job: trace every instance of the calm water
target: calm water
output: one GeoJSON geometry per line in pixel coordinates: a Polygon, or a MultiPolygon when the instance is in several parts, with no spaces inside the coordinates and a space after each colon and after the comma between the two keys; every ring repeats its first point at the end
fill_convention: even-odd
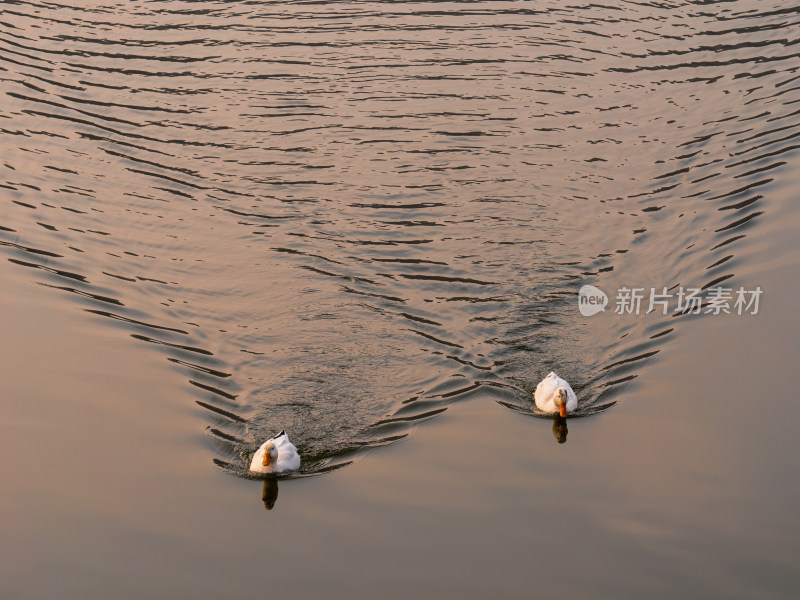
{"type": "MultiPolygon", "coordinates": [[[[406,474],[401,459],[445,452],[451,441],[492,426],[492,440],[529,433],[539,439],[531,460],[541,466],[556,446],[550,421],[536,421],[529,393],[551,368],[574,383],[582,407],[565,447],[588,470],[602,461],[647,470],[619,459],[627,430],[652,435],[678,414],[709,420],[725,414],[758,415],[759,384],[727,407],[702,375],[708,360],[717,379],[746,373],[756,359],[716,356],[759,339],[762,360],[781,365],[799,349],[782,320],[793,313],[778,301],[785,276],[798,270],[792,192],[800,159],[800,10],[785,2],[744,0],[718,3],[676,2],[565,5],[557,2],[158,2],[90,3],[81,7],[31,2],[0,3],[0,241],[8,316],[29,309],[50,318],[6,318],[7,357],[24,347],[13,396],[46,397],[78,385],[63,403],[102,397],[104,418],[84,418],[60,447],[113,447],[115,435],[152,431],[120,454],[138,456],[161,485],[185,467],[195,475],[197,496],[260,491],[262,482],[245,481],[248,458],[265,436],[286,428],[304,456],[302,474],[316,474],[358,461],[339,473],[281,484],[284,536],[313,511],[310,498],[328,497],[386,470],[416,489],[435,487],[449,466],[420,460],[423,473],[406,474]],[[759,319],[751,315],[613,315],[616,291],[623,287],[712,290],[719,286],[763,290],[759,319]],[[589,318],[579,313],[576,293],[589,283],[611,297],[605,313],[589,318]],[[676,399],[664,406],[658,398],[696,394],[709,399],[702,417],[676,399]],[[688,353],[696,371],[682,386],[675,357],[688,353]],[[46,352],[50,330],[72,339],[75,347],[46,352]],[[79,367],[67,368],[72,353],[98,358],[79,367]],[[394,444],[424,421],[421,437],[394,444]],[[141,399],[168,390],[170,403],[141,399]],[[364,458],[367,447],[391,446],[364,458]]],[[[796,518],[779,502],[785,527],[766,540],[745,536],[761,553],[775,540],[776,556],[762,559],[777,582],[772,591],[798,590],[786,560],[798,557],[796,518]]],[[[567,468],[526,480],[531,467],[505,464],[490,480],[564,485],[587,474],[567,468]]],[[[647,518],[614,515],[625,542],[647,544],[662,534],[647,518]]],[[[341,516],[332,498],[328,521],[315,514],[315,534],[369,539],[367,526],[330,529],[341,516]]],[[[699,498],[729,497],[705,488],[711,467],[675,488],[699,498]]],[[[786,398],[797,384],[788,364],[764,384],[786,398]]],[[[19,435],[45,426],[53,407],[12,421],[19,435]]],[[[562,503],[577,522],[601,509],[570,497],[562,503]]],[[[429,520],[445,502],[434,494],[416,505],[429,520]]],[[[601,528],[573,537],[603,550],[601,528]]],[[[216,507],[222,521],[239,519],[234,503],[216,507]]],[[[307,538],[291,551],[314,564],[307,538]]],[[[697,525],[679,509],[672,529],[697,525]]],[[[714,569],[685,585],[723,579],[714,569]]],[[[175,545],[178,555],[199,541],[188,536],[175,545]]],[[[712,586],[720,594],[765,588],[712,586]]],[[[736,520],[708,529],[714,540],[736,520]]],[[[657,456],[684,464],[675,448],[657,456]]],[[[591,592],[594,571],[586,571],[582,592],[591,592]]],[[[178,590],[160,573],[155,588],[178,590]]],[[[717,447],[703,432],[700,453],[717,447]]],[[[215,536],[222,525],[197,517],[215,536]]],[[[145,499],[144,485],[126,493],[145,499]]],[[[361,496],[357,508],[378,510],[361,496]]],[[[774,497],[796,498],[794,487],[774,497]]],[[[171,521],[162,513],[149,527],[171,521]]],[[[242,556],[256,547],[242,542],[242,556]]]]}

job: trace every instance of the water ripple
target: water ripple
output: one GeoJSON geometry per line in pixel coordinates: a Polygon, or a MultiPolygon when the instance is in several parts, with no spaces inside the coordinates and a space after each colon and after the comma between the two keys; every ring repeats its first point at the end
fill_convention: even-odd
{"type": "Polygon", "coordinates": [[[743,274],[759,271],[748,245],[752,231],[768,226],[773,191],[798,161],[798,9],[775,2],[640,2],[617,6],[475,2],[134,2],[123,5],[66,6],[40,2],[7,2],[0,20],[0,74],[5,100],[0,108],[0,245],[5,256],[39,282],[164,355],[168,366],[184,377],[206,423],[214,463],[243,476],[251,452],[265,435],[287,429],[305,457],[303,475],[344,466],[362,449],[401,439],[413,424],[436,416],[460,400],[479,393],[534,417],[530,394],[538,379],[553,368],[574,383],[585,416],[614,406],[694,314],[580,317],[576,292],[586,282],[603,288],[753,285],[743,274]]]}

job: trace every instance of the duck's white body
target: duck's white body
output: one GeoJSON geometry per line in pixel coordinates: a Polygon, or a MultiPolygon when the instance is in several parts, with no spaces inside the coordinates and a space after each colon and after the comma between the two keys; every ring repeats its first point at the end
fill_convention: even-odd
{"type": "Polygon", "coordinates": [[[256,451],[252,459],[250,467],[250,471],[258,473],[278,473],[297,470],[300,466],[301,460],[296,448],[289,440],[285,431],[281,431],[279,434],[268,440],[256,451]]]}
{"type": "Polygon", "coordinates": [[[551,372],[538,384],[534,393],[535,405],[542,411],[548,413],[560,413],[559,390],[562,387],[566,392],[567,401],[566,406],[567,413],[571,413],[576,410],[578,402],[575,394],[568,382],[551,372]]]}

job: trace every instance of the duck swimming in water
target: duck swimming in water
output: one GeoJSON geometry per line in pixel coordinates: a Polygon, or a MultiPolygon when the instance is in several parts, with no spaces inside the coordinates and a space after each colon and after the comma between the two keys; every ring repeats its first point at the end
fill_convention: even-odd
{"type": "Polygon", "coordinates": [[[539,410],[548,413],[554,413],[558,412],[560,417],[565,418],[568,413],[574,412],[577,408],[577,397],[567,381],[561,378],[552,371],[538,384],[534,393],[535,404],[539,410]]]}
{"type": "Polygon", "coordinates": [[[280,433],[263,443],[254,455],[251,462],[250,471],[258,473],[279,473],[297,470],[300,466],[301,460],[296,448],[290,441],[285,431],[281,431],[280,433]]]}

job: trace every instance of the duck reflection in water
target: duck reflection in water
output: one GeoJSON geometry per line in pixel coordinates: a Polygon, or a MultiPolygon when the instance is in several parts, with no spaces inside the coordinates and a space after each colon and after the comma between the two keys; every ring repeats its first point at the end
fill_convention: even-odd
{"type": "Polygon", "coordinates": [[[278,479],[274,478],[268,478],[263,481],[262,494],[262,500],[266,509],[271,510],[274,506],[278,496],[278,479]]]}
{"type": "Polygon", "coordinates": [[[560,415],[556,415],[553,419],[553,425],[552,430],[555,438],[560,445],[566,442],[568,433],[567,420],[565,417],[561,417],[560,415]]]}

